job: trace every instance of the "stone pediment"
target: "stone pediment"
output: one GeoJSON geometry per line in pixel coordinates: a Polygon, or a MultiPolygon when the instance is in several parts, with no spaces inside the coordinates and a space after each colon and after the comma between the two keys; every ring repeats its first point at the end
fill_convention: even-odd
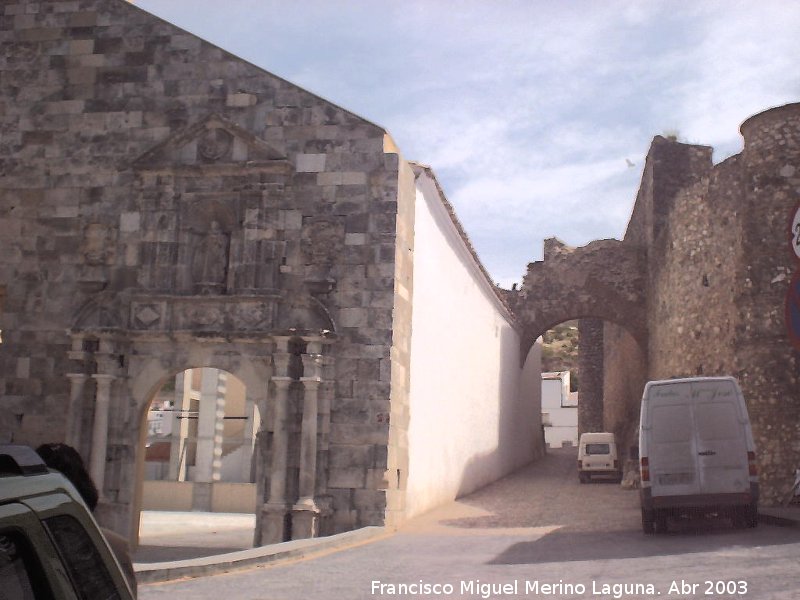
{"type": "Polygon", "coordinates": [[[213,169],[222,167],[249,168],[289,167],[289,162],[283,154],[256,136],[230,121],[216,114],[212,114],[200,121],[170,136],[135,159],[131,166],[136,170],[155,171],[181,169],[213,169]]]}

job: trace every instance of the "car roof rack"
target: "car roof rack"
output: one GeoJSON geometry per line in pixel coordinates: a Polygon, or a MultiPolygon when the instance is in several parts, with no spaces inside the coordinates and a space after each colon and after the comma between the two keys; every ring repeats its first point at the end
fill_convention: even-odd
{"type": "Polygon", "coordinates": [[[43,460],[33,449],[28,446],[11,444],[0,445],[0,476],[5,475],[35,475],[49,472],[47,467],[43,460]]]}

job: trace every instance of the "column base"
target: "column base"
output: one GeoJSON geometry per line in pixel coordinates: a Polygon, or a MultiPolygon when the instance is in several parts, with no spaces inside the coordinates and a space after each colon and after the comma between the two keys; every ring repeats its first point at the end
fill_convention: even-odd
{"type": "Polygon", "coordinates": [[[261,530],[261,545],[269,545],[288,541],[287,530],[289,506],[281,504],[264,504],[261,509],[262,513],[261,530]]]}
{"type": "Polygon", "coordinates": [[[306,499],[302,499],[292,507],[292,540],[312,538],[319,536],[320,510],[311,498],[306,499]]]}

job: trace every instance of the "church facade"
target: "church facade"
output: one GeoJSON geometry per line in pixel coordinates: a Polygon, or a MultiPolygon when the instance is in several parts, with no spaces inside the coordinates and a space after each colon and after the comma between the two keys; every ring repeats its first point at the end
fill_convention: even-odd
{"type": "MultiPolygon", "coordinates": [[[[253,471],[257,489],[256,544],[335,533],[367,525],[396,525],[408,516],[488,482],[533,458],[540,449],[538,377],[526,377],[520,357],[519,328],[491,283],[451,211],[439,209],[427,239],[446,236],[449,250],[415,252],[415,222],[423,200],[447,205],[431,171],[406,162],[384,129],[120,0],[56,1],[6,3],[0,17],[5,53],[0,62],[0,169],[3,175],[0,202],[0,437],[29,444],[64,440],[80,449],[101,492],[100,521],[136,539],[148,408],[161,385],[186,368],[213,367],[235,375],[246,387],[246,403],[259,413],[253,471]],[[456,387],[427,387],[423,366],[413,367],[412,321],[415,307],[428,306],[418,336],[453,307],[435,302],[440,290],[415,284],[415,266],[450,256],[482,300],[469,309],[486,316],[486,335],[503,337],[503,353],[455,345],[431,358],[450,378],[464,377],[473,389],[495,389],[491,395],[464,399],[456,387]],[[474,421],[454,418],[444,432],[413,419],[438,403],[476,416],[495,433],[471,446],[474,421]],[[446,439],[458,441],[458,455],[446,480],[424,476],[425,463],[436,465],[446,439]],[[488,367],[460,376],[453,366],[476,360],[488,367]],[[508,432],[515,440],[515,450],[500,449],[508,432]]],[[[526,368],[537,370],[533,354],[526,368]]],[[[464,324],[477,319],[467,311],[464,324]]]]}

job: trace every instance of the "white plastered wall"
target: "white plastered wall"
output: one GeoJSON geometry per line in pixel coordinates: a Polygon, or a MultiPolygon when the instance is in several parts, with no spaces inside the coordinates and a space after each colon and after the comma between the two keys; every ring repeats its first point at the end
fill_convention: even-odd
{"type": "Polygon", "coordinates": [[[482,487],[539,456],[542,449],[541,410],[540,349],[538,342],[531,350],[523,369],[520,357],[520,338],[507,312],[468,249],[441,200],[438,189],[428,170],[418,171],[415,219],[414,276],[411,351],[409,449],[409,473],[405,514],[410,517],[482,487]]]}

